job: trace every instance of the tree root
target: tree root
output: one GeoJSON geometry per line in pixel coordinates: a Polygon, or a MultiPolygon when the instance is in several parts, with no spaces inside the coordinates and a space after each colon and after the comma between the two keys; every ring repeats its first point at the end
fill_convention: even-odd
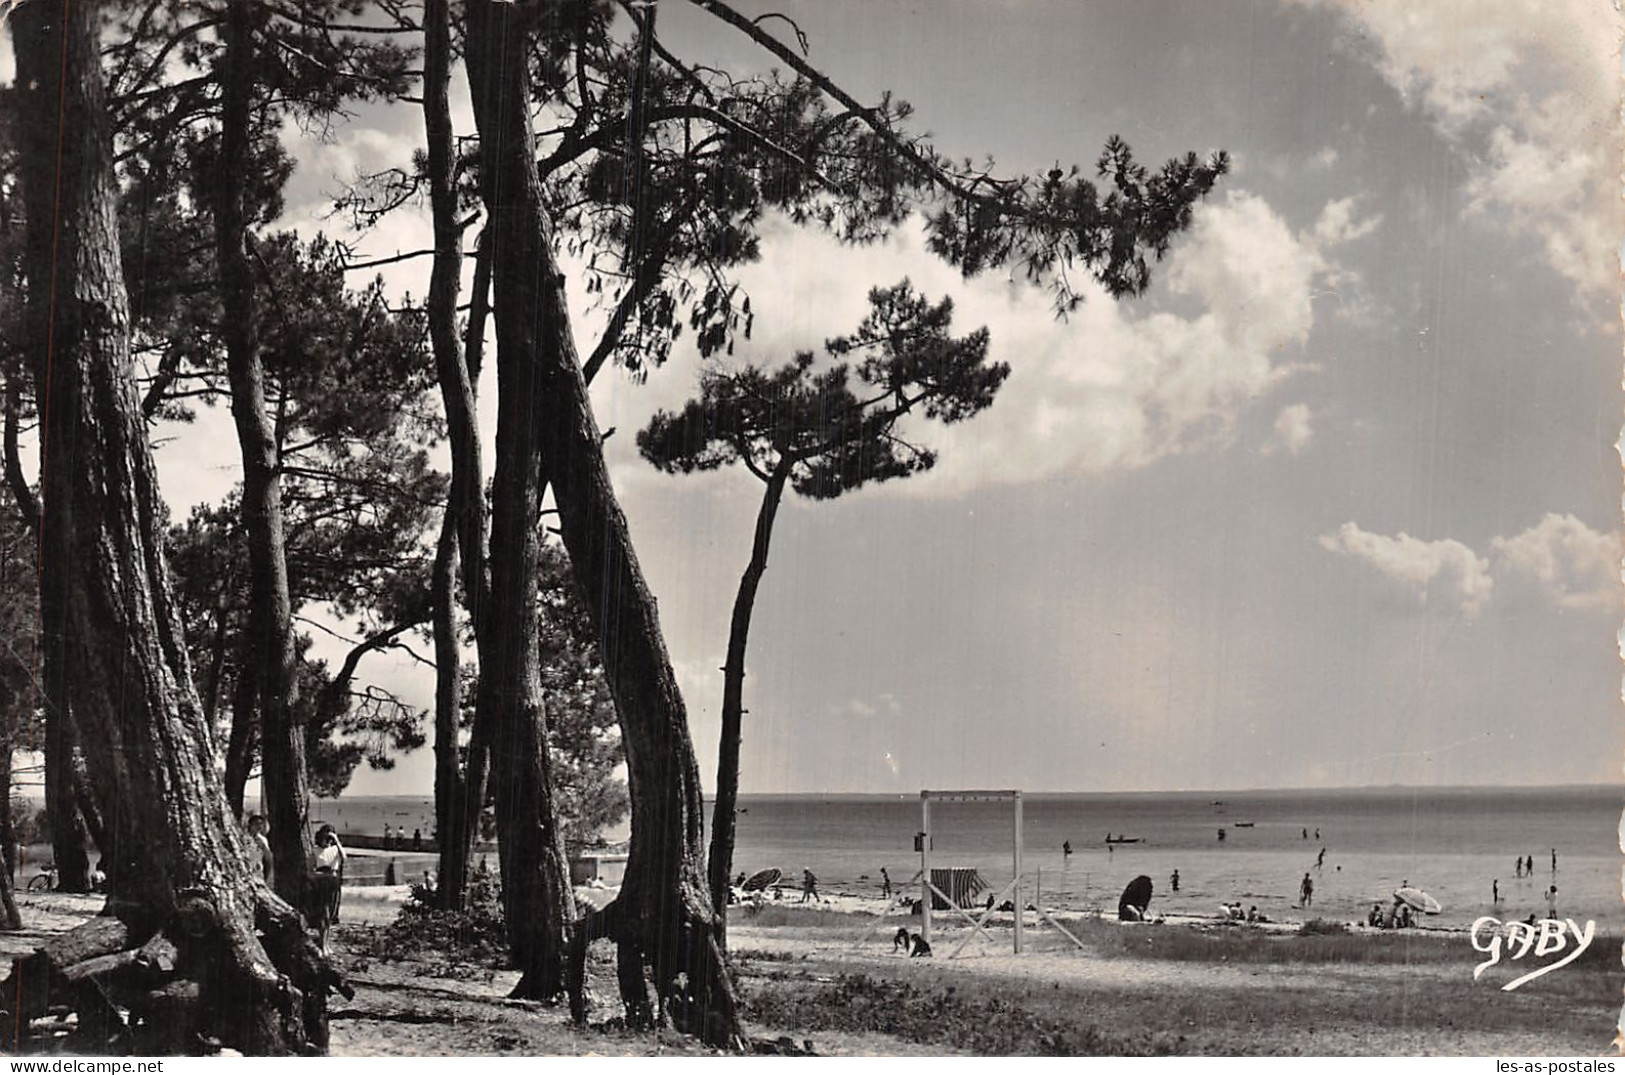
{"type": "Polygon", "coordinates": [[[597,938],[611,939],[617,945],[617,978],[627,1026],[646,1029],[659,1025],[666,1014],[676,1028],[716,1047],[739,1051],[743,1046],[732,982],[708,918],[690,915],[681,924],[663,931],[659,947],[649,946],[635,933],[618,899],[600,911],[592,911],[577,923],[568,953],[565,982],[573,1020],[580,1026],[587,1022],[590,1006],[585,979],[585,963],[588,945],[597,938]],[[653,951],[652,968],[659,996],[659,1009],[651,1004],[644,973],[646,957],[653,951]]]}
{"type": "Polygon", "coordinates": [[[121,918],[104,914],[52,939],[28,956],[18,958],[0,988],[0,1051],[19,1053],[27,1044],[33,1022],[50,1015],[77,1015],[76,1047],[100,1053],[194,1054],[213,1051],[223,1044],[248,1054],[322,1052],[328,1044],[327,995],[333,991],[353,999],[354,993],[291,907],[260,885],[253,891],[256,932],[236,915],[222,913],[204,892],[185,892],[163,930],[145,930],[121,918]]]}

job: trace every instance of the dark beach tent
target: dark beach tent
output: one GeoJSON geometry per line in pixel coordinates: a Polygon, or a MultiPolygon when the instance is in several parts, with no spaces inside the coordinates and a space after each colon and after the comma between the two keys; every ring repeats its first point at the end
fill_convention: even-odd
{"type": "Polygon", "coordinates": [[[1146,919],[1153,892],[1153,884],[1151,878],[1143,874],[1133,879],[1126,887],[1119,901],[1119,919],[1125,921],[1142,921],[1146,919]]]}
{"type": "Polygon", "coordinates": [[[991,887],[974,867],[949,867],[931,869],[931,883],[937,891],[932,893],[932,910],[946,910],[950,907],[944,897],[951,898],[956,906],[963,908],[971,906],[977,895],[991,887]]]}
{"type": "Polygon", "coordinates": [[[762,891],[780,880],[782,874],[779,869],[770,867],[756,872],[747,879],[741,887],[743,891],[748,892],[762,891]]]}

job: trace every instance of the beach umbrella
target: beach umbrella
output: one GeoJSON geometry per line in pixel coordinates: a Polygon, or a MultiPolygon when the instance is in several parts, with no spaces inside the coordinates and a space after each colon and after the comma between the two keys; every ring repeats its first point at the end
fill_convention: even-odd
{"type": "Polygon", "coordinates": [[[1130,921],[1140,921],[1146,919],[1153,892],[1153,884],[1151,878],[1142,874],[1133,879],[1125,888],[1119,902],[1119,920],[1130,921]]]}
{"type": "Polygon", "coordinates": [[[1436,899],[1421,889],[1413,887],[1404,887],[1394,891],[1394,898],[1418,912],[1431,915],[1437,914],[1442,911],[1442,907],[1436,899]]]}
{"type": "Polygon", "coordinates": [[[769,867],[752,874],[741,887],[746,892],[762,891],[780,880],[782,874],[778,868],[769,867]]]}

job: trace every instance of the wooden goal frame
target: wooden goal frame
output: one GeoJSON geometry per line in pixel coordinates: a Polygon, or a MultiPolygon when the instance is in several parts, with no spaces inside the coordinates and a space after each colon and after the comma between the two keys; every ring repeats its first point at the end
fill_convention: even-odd
{"type": "MultiPolygon", "coordinates": [[[[933,895],[946,903],[950,912],[963,917],[972,928],[948,958],[954,958],[979,934],[990,941],[995,939],[985,928],[986,922],[1007,897],[1013,906],[1013,940],[1015,954],[1024,952],[1024,921],[1027,908],[1022,893],[1023,845],[1023,793],[1018,790],[922,790],[920,794],[922,815],[921,831],[915,835],[921,856],[921,868],[915,879],[919,882],[922,923],[921,935],[929,944],[931,933],[933,895]],[[952,896],[938,888],[931,880],[932,831],[930,806],[934,802],[1008,802],[1012,804],[1012,843],[1013,877],[979,918],[973,916],[972,909],[960,906],[952,896]]],[[[901,887],[864,937],[869,937],[904,898],[904,893],[914,884],[913,880],[901,887]]],[[[1082,942],[1043,909],[1034,905],[1039,919],[1048,922],[1080,949],[1084,948],[1082,942]]]]}

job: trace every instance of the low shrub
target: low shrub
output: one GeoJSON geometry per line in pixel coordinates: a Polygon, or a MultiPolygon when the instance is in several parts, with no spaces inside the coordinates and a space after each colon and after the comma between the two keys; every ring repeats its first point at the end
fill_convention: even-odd
{"type": "Polygon", "coordinates": [[[366,954],[382,960],[418,960],[442,964],[455,969],[470,965],[496,968],[508,965],[507,939],[499,878],[483,865],[472,873],[463,910],[449,911],[436,908],[434,891],[424,884],[414,883],[395,920],[382,930],[375,931],[363,946],[366,954]]]}

